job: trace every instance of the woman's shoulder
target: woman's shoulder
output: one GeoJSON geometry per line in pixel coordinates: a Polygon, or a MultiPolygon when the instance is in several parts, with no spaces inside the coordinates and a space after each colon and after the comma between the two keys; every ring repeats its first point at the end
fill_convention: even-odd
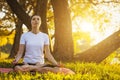
{"type": "Polygon", "coordinates": [[[43,35],[46,36],[48,36],[48,34],[43,32],[39,32],[43,35]]]}
{"type": "Polygon", "coordinates": [[[22,36],[25,36],[30,34],[30,32],[26,32],[22,33],[22,36]]]}

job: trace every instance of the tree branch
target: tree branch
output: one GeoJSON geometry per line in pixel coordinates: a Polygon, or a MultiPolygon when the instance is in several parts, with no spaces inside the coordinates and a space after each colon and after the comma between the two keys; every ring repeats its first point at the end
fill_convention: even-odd
{"type": "Polygon", "coordinates": [[[30,20],[30,16],[26,13],[25,12],[18,2],[16,1],[18,0],[6,0],[6,1],[10,7],[11,9],[17,16],[27,27],[30,31],[31,29],[30,20]]]}

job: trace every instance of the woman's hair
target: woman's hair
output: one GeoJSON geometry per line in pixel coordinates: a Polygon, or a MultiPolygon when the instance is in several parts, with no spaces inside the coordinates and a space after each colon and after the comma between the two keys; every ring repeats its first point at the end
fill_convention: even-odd
{"type": "Polygon", "coordinates": [[[35,14],[31,16],[30,19],[30,20],[35,16],[39,16],[41,20],[41,18],[40,15],[36,14],[35,14]]]}

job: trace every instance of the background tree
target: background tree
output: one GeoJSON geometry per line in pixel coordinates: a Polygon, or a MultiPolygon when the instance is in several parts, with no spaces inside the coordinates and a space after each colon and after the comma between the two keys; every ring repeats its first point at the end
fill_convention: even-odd
{"type": "Polygon", "coordinates": [[[40,28],[42,29],[39,29],[43,32],[48,34],[47,20],[46,16],[47,18],[47,4],[48,0],[37,0],[36,5],[35,11],[34,12],[35,14],[39,14],[40,15],[42,20],[41,27],[40,28]]]}
{"type": "Polygon", "coordinates": [[[14,14],[12,14],[10,9],[5,1],[6,0],[1,0],[0,3],[0,54],[3,50],[3,53],[6,49],[7,51],[8,52],[9,52],[11,48],[9,48],[8,47],[6,44],[9,44],[11,46],[13,42],[13,39],[12,38],[14,37],[15,29],[13,25],[15,17],[14,19],[13,15],[14,14]],[[6,46],[6,48],[3,49],[4,46],[6,46]],[[9,49],[8,51],[7,48],[9,49]]]}
{"type": "Polygon", "coordinates": [[[30,17],[24,10],[17,1],[17,0],[12,1],[14,0],[6,0],[6,1],[10,7],[11,9],[17,16],[27,27],[30,31],[31,30],[30,19],[30,17]],[[23,18],[23,16],[24,16],[24,17],[23,18]]]}
{"type": "MultiPolygon", "coordinates": [[[[84,12],[83,10],[82,13],[79,13],[81,9],[77,9],[78,11],[79,12],[75,14],[82,16],[82,19],[85,19],[90,22],[94,23],[94,26],[97,32],[96,35],[96,36],[100,38],[99,39],[98,44],[96,44],[87,50],[83,52],[78,52],[80,53],[75,56],[77,56],[77,60],[81,61],[90,62],[96,62],[98,63],[102,61],[106,58],[112,53],[120,47],[119,43],[120,42],[116,40],[118,39],[119,41],[119,29],[120,27],[118,22],[117,24],[117,20],[120,21],[117,18],[119,15],[116,13],[118,13],[120,13],[115,10],[119,10],[119,6],[120,6],[119,2],[109,1],[103,1],[101,2],[94,2],[96,3],[92,2],[88,3],[89,2],[85,3],[90,6],[91,6],[91,8],[89,7],[85,8],[87,7],[81,7],[84,8],[84,12]],[[99,37],[98,31],[102,36],[103,37],[99,37]],[[108,10],[106,10],[103,7],[110,9],[108,10]],[[115,18],[117,19],[111,19],[116,17],[114,16],[118,16],[115,18]],[[101,13],[102,9],[103,8],[104,11],[102,12],[101,13]],[[87,11],[87,12],[85,11],[86,9],[87,11]],[[104,39],[103,41],[101,40],[104,39]],[[98,11],[97,9],[98,7],[98,11]],[[117,12],[115,13],[113,12],[117,12]],[[82,14],[83,12],[83,16],[82,14]],[[90,18],[91,17],[93,18],[90,18]]],[[[74,5],[74,8],[72,5],[72,9],[75,10],[75,6],[79,7],[76,5],[74,5]]],[[[76,4],[80,5],[77,3],[81,3],[80,1],[76,3],[76,4]]],[[[88,29],[90,26],[89,24],[89,26],[88,29]]],[[[75,16],[74,17],[75,19],[75,16]]],[[[94,32],[95,34],[95,31],[94,32]]]]}
{"type": "Polygon", "coordinates": [[[72,59],[74,51],[73,48],[72,32],[72,28],[70,15],[70,11],[69,7],[68,2],[67,0],[51,0],[52,5],[53,7],[54,15],[55,31],[55,37],[54,52],[54,56],[59,60],[68,60],[72,59]]]}
{"type": "Polygon", "coordinates": [[[120,35],[119,37],[120,31],[118,31],[116,32],[107,38],[96,45],[85,51],[81,53],[77,54],[78,55],[74,58],[77,60],[87,62],[93,62],[100,63],[101,62],[107,57],[114,51],[118,49],[120,46],[119,42],[120,44],[120,35]]]}
{"type": "Polygon", "coordinates": [[[14,42],[12,48],[10,52],[9,58],[10,58],[14,57],[17,53],[19,46],[19,44],[18,44],[20,40],[20,37],[22,33],[22,29],[21,25],[22,27],[22,23],[19,19],[18,22],[16,24],[16,31],[14,39],[14,42]]]}
{"type": "MultiPolygon", "coordinates": [[[[14,39],[14,42],[10,53],[9,58],[10,58],[14,57],[17,53],[19,48],[20,37],[23,31],[22,28],[23,23],[22,23],[20,19],[16,18],[18,19],[14,21],[15,23],[16,31],[14,39]]],[[[25,10],[25,2],[21,0],[18,2],[22,4],[21,5],[25,10]]],[[[14,14],[14,13],[13,12],[13,14],[14,14]]]]}

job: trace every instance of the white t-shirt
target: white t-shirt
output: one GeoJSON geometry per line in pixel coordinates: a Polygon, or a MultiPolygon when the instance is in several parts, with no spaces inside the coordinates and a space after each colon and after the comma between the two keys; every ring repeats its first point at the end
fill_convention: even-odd
{"type": "Polygon", "coordinates": [[[23,61],[26,63],[35,63],[40,62],[40,64],[44,64],[44,55],[43,51],[44,49],[44,45],[49,45],[49,39],[47,34],[40,32],[36,34],[35,34],[31,32],[27,32],[23,34],[22,35],[20,40],[20,44],[25,44],[26,49],[25,50],[25,55],[23,61]]]}

